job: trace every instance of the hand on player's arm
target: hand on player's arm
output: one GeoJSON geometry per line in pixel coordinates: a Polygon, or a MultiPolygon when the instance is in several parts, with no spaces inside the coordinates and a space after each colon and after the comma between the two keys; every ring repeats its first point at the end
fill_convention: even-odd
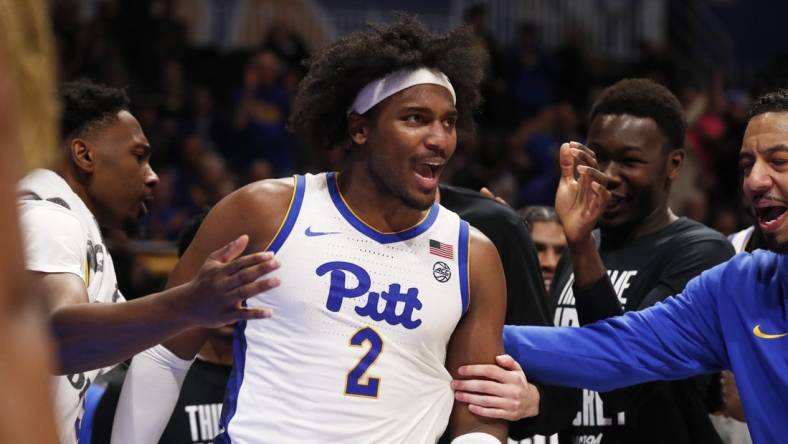
{"type": "Polygon", "coordinates": [[[540,395],[538,389],[528,382],[522,369],[516,361],[508,355],[498,355],[496,359],[496,364],[488,364],[466,365],[459,368],[459,374],[464,377],[475,379],[456,380],[452,382],[452,387],[455,392],[455,399],[461,402],[467,403],[470,411],[477,415],[513,421],[539,415],[540,395]]]}
{"type": "Polygon", "coordinates": [[[192,281],[165,291],[122,304],[89,304],[84,280],[72,273],[31,273],[32,291],[46,301],[58,357],[58,374],[69,374],[115,364],[176,334],[195,326],[216,326],[238,319],[249,319],[271,316],[267,310],[248,311],[241,308],[240,304],[245,298],[278,285],[277,278],[257,279],[277,268],[278,264],[271,254],[261,253],[238,257],[249,239],[243,236],[210,255],[197,276],[192,281]]]}
{"type": "MultiPolygon", "coordinates": [[[[218,283],[212,281],[212,269],[221,270],[244,266],[225,261],[244,250],[257,251],[264,249],[270,242],[283,218],[293,192],[292,181],[267,181],[247,186],[224,199],[206,217],[188,248],[171,275],[167,286],[175,288],[185,282],[196,286],[209,294],[216,285],[236,286],[239,290],[234,298],[192,312],[206,326],[219,326],[234,319],[252,319],[271,316],[269,309],[250,310],[241,305],[243,300],[279,283],[272,277],[270,284],[244,283],[255,274],[254,264],[247,266],[247,275],[237,276],[243,268],[230,275],[239,277],[231,282],[218,283]],[[218,246],[226,243],[240,231],[250,233],[211,253],[218,246]]],[[[195,355],[203,345],[210,329],[202,327],[188,330],[158,346],[145,351],[134,357],[122,389],[113,424],[112,444],[131,444],[139,442],[157,442],[167,424],[177,400],[185,375],[195,355]]],[[[257,253],[272,263],[272,269],[279,266],[269,253],[257,253]]]]}
{"type": "Polygon", "coordinates": [[[556,193],[555,208],[562,225],[572,257],[575,276],[575,285],[580,288],[590,286],[604,276],[604,267],[598,255],[592,232],[606,208],[611,194],[606,188],[607,176],[599,170],[594,153],[583,145],[575,142],[561,144],[559,156],[561,175],[556,193]]]}
{"type": "MultiPolygon", "coordinates": [[[[192,242],[178,262],[167,283],[167,287],[175,287],[184,283],[196,280],[206,261],[217,248],[236,238],[241,233],[248,233],[248,244],[243,244],[247,251],[261,251],[267,248],[284,218],[294,190],[292,179],[260,181],[246,186],[236,191],[217,204],[208,214],[199,228],[192,242]]],[[[167,348],[181,358],[192,359],[201,348],[207,337],[209,331],[204,328],[193,328],[163,343],[167,348]]],[[[240,299],[229,311],[240,316],[263,317],[272,315],[269,309],[251,310],[242,306],[240,299]]],[[[233,322],[235,319],[223,320],[217,319],[211,326],[217,327],[233,322]]],[[[256,294],[248,294],[244,299],[256,294]]]]}
{"type": "MultiPolygon", "coordinates": [[[[491,364],[495,362],[495,357],[503,352],[502,332],[506,303],[506,290],[502,266],[496,250],[492,242],[476,230],[471,228],[469,267],[470,272],[469,281],[470,290],[468,310],[460,321],[451,338],[447,354],[447,367],[455,380],[466,379],[459,371],[460,366],[471,364],[491,364]]],[[[455,443],[484,443],[505,442],[507,435],[507,423],[499,418],[489,418],[475,414],[465,402],[455,399],[448,430],[455,443]]]]}

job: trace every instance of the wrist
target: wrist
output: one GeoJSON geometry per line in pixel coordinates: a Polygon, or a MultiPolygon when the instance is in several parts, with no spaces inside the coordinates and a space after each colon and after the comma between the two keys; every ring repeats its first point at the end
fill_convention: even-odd
{"type": "Polygon", "coordinates": [[[567,246],[574,257],[576,256],[589,251],[596,251],[596,243],[593,236],[592,237],[591,231],[587,233],[573,238],[567,238],[567,246]]]}
{"type": "Polygon", "coordinates": [[[528,392],[526,398],[528,401],[526,404],[526,409],[523,413],[522,418],[528,418],[536,416],[540,413],[540,393],[538,389],[534,384],[528,383],[526,389],[528,392]]]}
{"type": "Polygon", "coordinates": [[[195,317],[190,309],[190,302],[188,297],[191,290],[191,281],[165,290],[158,294],[159,307],[157,308],[163,315],[166,320],[179,324],[182,329],[186,329],[200,326],[199,320],[195,317]]]}

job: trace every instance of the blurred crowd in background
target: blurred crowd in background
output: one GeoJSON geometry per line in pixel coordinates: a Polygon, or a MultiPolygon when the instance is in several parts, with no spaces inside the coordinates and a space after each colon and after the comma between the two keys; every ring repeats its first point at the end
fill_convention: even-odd
{"type": "MultiPolygon", "coordinates": [[[[133,239],[173,242],[187,223],[233,190],[249,182],[336,167],[336,153],[302,144],[287,128],[288,116],[297,85],[305,71],[302,61],[323,42],[318,25],[305,31],[282,21],[271,21],[259,35],[245,36],[249,44],[225,48],[214,42],[200,42],[194,36],[201,19],[189,16],[183,2],[159,0],[135,1],[94,1],[92,13],[86,15],[79,0],[54,1],[52,15],[59,58],[59,77],[62,81],[86,78],[115,87],[126,87],[132,100],[132,113],[137,116],[153,148],[152,163],[160,178],[153,203],[133,239]]],[[[640,54],[623,62],[595,52],[580,29],[564,33],[562,44],[549,49],[542,44],[541,28],[528,20],[517,25],[517,37],[508,46],[497,43],[488,29],[487,9],[481,4],[463,10],[463,21],[472,27],[491,56],[483,89],[485,101],[475,136],[461,137],[457,151],[443,178],[449,183],[475,189],[485,186],[517,208],[532,205],[552,205],[559,172],[556,157],[561,142],[584,140],[587,113],[599,90],[624,77],[649,77],[668,85],[685,107],[689,124],[686,142],[687,159],[679,181],[674,187],[674,212],[701,221],[727,235],[750,223],[740,203],[737,158],[750,100],[765,85],[729,84],[724,67],[693,68],[671,48],[640,43],[640,54]]],[[[157,290],[161,284],[151,267],[138,261],[125,233],[110,233],[121,287],[129,298],[157,290]]],[[[308,2],[292,2],[293,8],[308,10],[308,2]]]]}

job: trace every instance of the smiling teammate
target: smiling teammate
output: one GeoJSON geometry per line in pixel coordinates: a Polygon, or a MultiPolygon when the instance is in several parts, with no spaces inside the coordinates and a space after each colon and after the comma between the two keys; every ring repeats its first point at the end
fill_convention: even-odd
{"type": "MultiPolygon", "coordinates": [[[[664,87],[646,79],[628,79],[616,83],[602,92],[590,111],[587,144],[599,167],[607,175],[607,190],[611,196],[607,206],[593,216],[575,204],[575,196],[568,185],[574,181],[571,152],[585,157],[585,147],[579,144],[561,147],[563,177],[556,196],[556,207],[566,235],[569,254],[560,261],[554,276],[551,299],[556,302],[554,325],[575,327],[631,311],[644,309],[682,290],[691,278],[731,257],[734,251],[722,235],[697,222],[675,216],[668,206],[671,184],[678,174],[683,159],[684,115],[678,100],[664,87]],[[596,238],[591,233],[598,222],[600,230],[596,238]]],[[[582,406],[561,436],[561,442],[632,443],[720,443],[719,439],[708,417],[704,400],[710,376],[691,380],[644,385],[601,396],[590,390],[584,390],[582,406]]],[[[529,373],[529,362],[522,367],[529,373]]]]}
{"type": "MultiPolygon", "coordinates": [[[[343,147],[349,156],[344,171],[254,183],[230,195],[214,207],[172,275],[173,284],[190,278],[209,250],[242,232],[250,232],[250,251],[269,249],[278,255],[282,287],[248,302],[249,307],[271,306],[276,314],[268,324],[240,323],[236,331],[235,364],[222,414],[223,431],[215,442],[251,443],[274,442],[434,443],[447,426],[456,443],[501,443],[506,437],[506,423],[474,416],[464,405],[455,404],[449,384],[459,365],[475,361],[492,362],[502,348],[500,336],[505,310],[505,287],[500,260],[492,243],[456,215],[434,202],[440,174],[456,147],[457,131],[471,129],[474,109],[478,105],[483,55],[475,52],[470,31],[462,28],[440,36],[431,33],[415,18],[402,17],[395,24],[379,26],[338,40],[315,57],[295,99],[293,125],[317,148],[343,147]]],[[[156,402],[145,403],[144,378],[139,378],[141,391],[123,389],[121,403],[134,400],[116,425],[117,442],[151,425],[143,417],[156,402]]],[[[178,356],[190,358],[199,346],[200,338],[193,336],[167,344],[178,356]]]]}
{"type": "MultiPolygon", "coordinates": [[[[598,322],[579,329],[549,329],[534,327],[506,327],[504,333],[505,349],[524,365],[531,377],[544,381],[604,391],[652,380],[685,378],[694,375],[730,369],[735,375],[753,441],[762,444],[783,442],[788,431],[788,377],[788,262],[785,255],[788,247],[788,90],[782,89],[764,95],[754,102],[740,152],[740,163],[745,198],[750,202],[767,250],[740,254],[693,279],[682,293],[646,310],[598,322]]],[[[581,206],[598,194],[586,188],[575,193],[581,206]]]]}

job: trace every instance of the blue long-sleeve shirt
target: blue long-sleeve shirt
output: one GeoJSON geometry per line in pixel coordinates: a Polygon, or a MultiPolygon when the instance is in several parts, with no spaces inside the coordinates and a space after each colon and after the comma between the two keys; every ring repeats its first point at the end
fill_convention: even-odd
{"type": "Polygon", "coordinates": [[[698,374],[730,369],[734,372],[752,436],[757,443],[779,443],[788,441],[788,256],[765,251],[757,251],[752,254],[743,253],[705,272],[688,283],[684,292],[648,309],[594,323],[581,328],[563,328],[506,326],[504,333],[505,348],[524,368],[528,377],[541,382],[605,391],[654,380],[682,379],[698,374]]]}

